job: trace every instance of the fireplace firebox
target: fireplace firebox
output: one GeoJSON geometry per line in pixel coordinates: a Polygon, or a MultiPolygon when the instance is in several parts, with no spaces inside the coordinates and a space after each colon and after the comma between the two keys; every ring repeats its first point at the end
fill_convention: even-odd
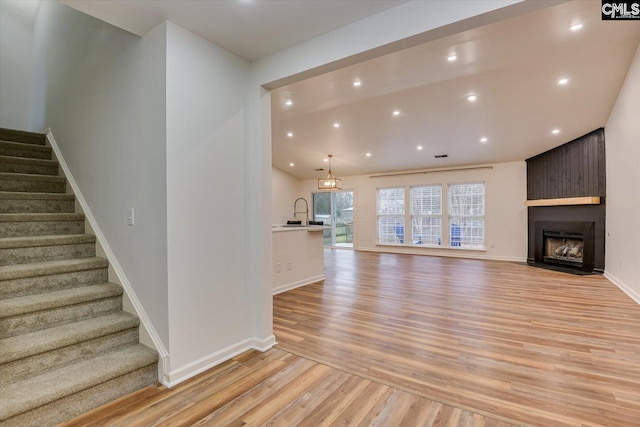
{"type": "Polygon", "coordinates": [[[593,272],[594,262],[594,222],[554,221],[535,221],[535,241],[534,260],[537,265],[562,271],[589,273],[593,272]]]}

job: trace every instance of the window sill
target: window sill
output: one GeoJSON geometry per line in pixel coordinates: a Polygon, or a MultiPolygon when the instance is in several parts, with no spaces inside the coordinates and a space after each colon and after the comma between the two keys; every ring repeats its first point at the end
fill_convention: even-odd
{"type": "Polygon", "coordinates": [[[391,243],[376,243],[376,246],[390,247],[411,248],[420,248],[429,249],[446,250],[467,251],[486,252],[486,247],[478,248],[451,247],[432,245],[415,245],[411,244],[391,243]]]}

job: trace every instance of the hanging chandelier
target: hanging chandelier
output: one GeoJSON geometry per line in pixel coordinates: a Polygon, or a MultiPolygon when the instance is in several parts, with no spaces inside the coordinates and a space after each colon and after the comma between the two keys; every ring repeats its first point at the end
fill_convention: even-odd
{"type": "Polygon", "coordinates": [[[342,180],[333,176],[331,168],[331,163],[332,155],[330,154],[328,155],[329,161],[329,170],[328,174],[326,178],[318,178],[318,189],[329,190],[338,190],[342,188],[342,180]]]}

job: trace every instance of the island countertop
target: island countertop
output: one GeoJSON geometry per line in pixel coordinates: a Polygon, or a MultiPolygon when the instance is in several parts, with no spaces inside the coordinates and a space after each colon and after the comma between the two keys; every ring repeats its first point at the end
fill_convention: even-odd
{"type": "Polygon", "coordinates": [[[278,232],[301,231],[305,231],[312,232],[323,231],[326,227],[318,225],[304,226],[298,226],[276,225],[272,225],[272,232],[278,232]]]}

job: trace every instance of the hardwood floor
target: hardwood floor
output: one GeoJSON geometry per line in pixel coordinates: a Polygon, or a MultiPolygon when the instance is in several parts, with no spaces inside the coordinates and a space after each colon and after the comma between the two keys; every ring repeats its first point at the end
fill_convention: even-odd
{"type": "Polygon", "coordinates": [[[169,390],[163,387],[150,387],[69,422],[64,427],[93,426],[314,426],[343,425],[410,426],[471,426],[504,427],[512,425],[640,427],[640,307],[602,276],[577,277],[513,263],[326,250],[326,280],[274,296],[274,331],[280,344],[266,353],[247,352],[169,390]]]}
{"type": "Polygon", "coordinates": [[[574,276],[514,263],[419,256],[368,253],[334,250],[325,252],[325,281],[274,296],[274,329],[279,348],[401,390],[460,408],[538,426],[640,426],[640,306],[602,276],[574,276]]]}
{"type": "Polygon", "coordinates": [[[169,390],[163,387],[149,387],[66,423],[62,427],[116,426],[137,427],[160,426],[337,426],[342,425],[405,426],[426,425],[430,426],[507,427],[511,425],[484,416],[429,400],[277,349],[273,349],[265,353],[248,352],[169,390]]]}

